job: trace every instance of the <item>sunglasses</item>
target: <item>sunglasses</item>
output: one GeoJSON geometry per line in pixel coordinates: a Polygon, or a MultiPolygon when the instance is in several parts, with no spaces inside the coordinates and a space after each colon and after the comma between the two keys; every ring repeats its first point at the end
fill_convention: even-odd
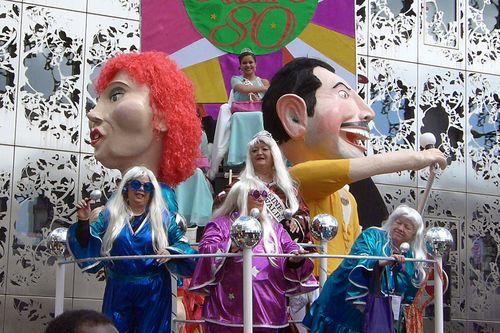
{"type": "Polygon", "coordinates": [[[256,189],[252,190],[251,190],[249,194],[251,195],[254,200],[258,200],[261,198],[264,200],[268,197],[269,193],[265,190],[260,191],[256,189]]]}
{"type": "Polygon", "coordinates": [[[136,191],[141,189],[142,187],[144,192],[149,193],[154,191],[154,186],[151,182],[147,182],[143,183],[140,181],[136,179],[130,181],[128,185],[131,189],[136,191]]]}

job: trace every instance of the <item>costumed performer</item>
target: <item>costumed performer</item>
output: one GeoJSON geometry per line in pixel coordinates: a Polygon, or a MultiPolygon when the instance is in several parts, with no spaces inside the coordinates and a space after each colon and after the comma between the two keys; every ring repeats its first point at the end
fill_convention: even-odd
{"type": "Polygon", "coordinates": [[[230,136],[230,128],[231,108],[232,102],[249,101],[260,101],[269,86],[269,81],[256,75],[257,61],[255,54],[249,49],[245,47],[238,57],[239,64],[239,68],[241,75],[232,76],[231,81],[231,90],[230,99],[227,104],[223,104],[220,109],[215,130],[211,158],[211,166],[207,175],[210,179],[214,179],[220,164],[228,148],[230,136]]]}
{"type": "MultiPolygon", "coordinates": [[[[311,58],[297,58],[285,65],[273,78],[270,86],[263,99],[264,128],[271,132],[286,157],[294,165],[289,171],[294,179],[298,181],[300,191],[304,198],[312,216],[322,213],[329,213],[338,220],[339,228],[336,237],[327,243],[329,254],[347,254],[360,232],[356,201],[345,186],[350,183],[376,175],[406,170],[418,170],[437,163],[443,170],[446,166],[446,158],[437,148],[420,151],[404,150],[368,156],[364,156],[366,149],[363,144],[369,137],[369,123],[374,117],[374,113],[335,71],[330,65],[320,60],[311,58]]],[[[329,259],[328,264],[329,275],[340,263],[339,259],[329,259]]]]}
{"type": "MultiPolygon", "coordinates": [[[[111,198],[95,223],[89,224],[90,206],[88,198],[81,200],[77,205],[78,222],[70,227],[68,234],[68,246],[73,256],[78,259],[102,256],[150,255],[175,253],[190,254],[195,252],[183,240],[183,233],[172,219],[161,195],[161,189],[152,171],[144,167],[132,167],[124,176],[116,194],[111,198]]],[[[112,319],[114,324],[120,332],[137,332],[141,333],[170,332],[171,304],[171,273],[181,276],[191,276],[195,266],[195,261],[191,259],[164,259],[124,260],[79,263],[83,271],[96,272],[104,265],[106,273],[106,283],[102,311],[112,319]]]]}
{"type": "MultiPolygon", "coordinates": [[[[213,220],[209,222],[199,246],[199,253],[232,253],[241,251],[239,247],[231,241],[230,231],[233,221],[240,215],[248,215],[252,208],[258,208],[261,212],[259,218],[263,231],[262,239],[253,249],[253,253],[294,253],[301,254],[306,252],[292,240],[281,224],[273,222],[264,204],[267,188],[260,182],[242,179],[232,187],[223,204],[214,213],[213,220]]],[[[253,314],[254,332],[277,332],[279,328],[288,326],[286,296],[298,294],[316,289],[318,285],[312,276],[313,264],[311,260],[299,257],[277,258],[253,257],[253,280],[253,314]]],[[[190,290],[206,294],[203,312],[206,323],[207,332],[242,332],[243,323],[242,258],[215,258],[201,258],[198,263],[191,282],[190,290]]]]}
{"type": "MultiPolygon", "coordinates": [[[[266,131],[261,131],[255,135],[248,145],[245,167],[240,174],[239,179],[256,181],[260,183],[266,190],[269,195],[264,202],[268,214],[277,222],[281,223],[294,241],[298,243],[304,243],[309,241],[309,210],[290,175],[285,164],[283,156],[276,142],[272,137],[270,133],[266,131]],[[287,209],[291,212],[291,217],[286,217],[285,210],[287,209]]],[[[216,196],[216,203],[220,205],[235,182],[233,182],[216,196]]]]}
{"type": "Polygon", "coordinates": [[[426,259],[423,239],[425,226],[419,213],[415,210],[402,204],[394,210],[381,228],[373,227],[363,231],[352,247],[350,255],[359,255],[393,257],[397,261],[363,259],[365,260],[344,259],[340,266],[328,279],[323,288],[319,297],[314,303],[304,319],[304,324],[311,329],[311,333],[333,333],[337,332],[354,333],[363,333],[364,315],[359,305],[363,306],[366,302],[366,298],[375,269],[380,268],[388,279],[381,278],[381,290],[383,294],[393,294],[402,295],[402,304],[411,304],[420,285],[425,279],[426,273],[423,262],[405,262],[405,258],[426,259]],[[400,253],[400,245],[407,241],[410,245],[410,250],[404,254],[400,253]]]}
{"type": "Polygon", "coordinates": [[[159,179],[163,196],[171,213],[177,212],[177,204],[173,188],[193,174],[197,159],[200,155],[201,123],[197,115],[192,84],[167,55],[160,52],[119,54],[106,62],[97,80],[96,89],[99,96],[97,104],[88,114],[91,144],[94,148],[95,159],[108,168],[121,170],[122,175],[133,166],[142,165],[151,170],[159,179]]]}

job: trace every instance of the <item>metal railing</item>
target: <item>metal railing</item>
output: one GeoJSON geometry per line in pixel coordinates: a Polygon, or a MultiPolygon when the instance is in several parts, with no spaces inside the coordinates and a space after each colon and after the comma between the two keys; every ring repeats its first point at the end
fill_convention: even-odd
{"type": "MultiPolygon", "coordinates": [[[[253,257],[294,257],[298,256],[306,258],[316,259],[320,259],[320,289],[326,281],[326,269],[327,259],[331,258],[363,260],[369,259],[374,260],[395,260],[391,257],[350,255],[331,255],[320,253],[298,255],[294,254],[253,254],[252,248],[246,247],[239,253],[188,254],[160,255],[124,256],[116,256],[98,257],[75,260],[65,260],[61,258],[56,262],[56,282],[55,305],[55,317],[63,312],[65,276],[65,265],[73,263],[79,263],[91,261],[132,260],[138,260],[154,258],[173,258],[177,259],[190,258],[225,257],[243,257],[243,312],[244,316],[243,325],[243,329],[244,333],[251,333],[253,320],[252,315],[252,275],[251,273],[253,257]]],[[[443,282],[437,273],[435,274],[434,293],[434,324],[436,333],[443,333],[444,328],[443,313],[443,282]]],[[[417,262],[425,262],[434,264],[434,272],[442,272],[442,255],[434,255],[434,259],[430,260],[429,259],[421,260],[407,257],[406,261],[417,262]]],[[[177,332],[176,327],[176,323],[200,323],[204,321],[196,320],[178,320],[174,317],[172,321],[173,332],[177,332]]],[[[327,247],[321,246],[323,250],[327,247]]]]}

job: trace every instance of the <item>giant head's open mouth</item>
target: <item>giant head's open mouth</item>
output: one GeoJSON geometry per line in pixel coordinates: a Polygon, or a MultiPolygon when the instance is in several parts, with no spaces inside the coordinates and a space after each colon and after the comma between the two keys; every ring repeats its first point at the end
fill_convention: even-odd
{"type": "Polygon", "coordinates": [[[340,132],[341,137],[347,142],[352,145],[363,151],[366,151],[366,142],[369,138],[369,131],[368,122],[362,121],[360,122],[345,122],[341,125],[340,132]]]}

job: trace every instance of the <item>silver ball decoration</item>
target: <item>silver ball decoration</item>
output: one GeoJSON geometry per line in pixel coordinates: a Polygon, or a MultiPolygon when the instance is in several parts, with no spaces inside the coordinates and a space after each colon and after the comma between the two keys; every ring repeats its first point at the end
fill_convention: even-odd
{"type": "Polygon", "coordinates": [[[67,233],[68,229],[63,227],[59,227],[50,232],[47,239],[47,246],[52,255],[57,256],[63,256],[66,251],[66,247],[67,233]]]}
{"type": "Polygon", "coordinates": [[[249,216],[239,216],[233,223],[231,227],[231,238],[233,242],[241,248],[250,247],[254,247],[260,240],[262,236],[262,227],[259,221],[253,217],[249,216]]]}
{"type": "Polygon", "coordinates": [[[313,237],[318,240],[323,240],[327,241],[332,239],[336,236],[338,229],[338,221],[332,216],[328,214],[318,214],[311,220],[310,225],[310,230],[313,237]]]}
{"type": "Polygon", "coordinates": [[[180,230],[181,230],[182,234],[185,234],[187,230],[188,227],[186,219],[181,214],[177,213],[175,215],[175,221],[180,230]]]}
{"type": "Polygon", "coordinates": [[[101,191],[96,189],[97,190],[93,190],[90,194],[90,199],[94,202],[95,202],[99,201],[102,195],[102,193],[101,191]]]}
{"type": "Polygon", "coordinates": [[[427,252],[433,256],[442,256],[449,252],[454,242],[453,238],[450,232],[446,228],[440,227],[433,227],[428,229],[426,233],[424,238],[426,247],[427,248],[427,252]]]}

